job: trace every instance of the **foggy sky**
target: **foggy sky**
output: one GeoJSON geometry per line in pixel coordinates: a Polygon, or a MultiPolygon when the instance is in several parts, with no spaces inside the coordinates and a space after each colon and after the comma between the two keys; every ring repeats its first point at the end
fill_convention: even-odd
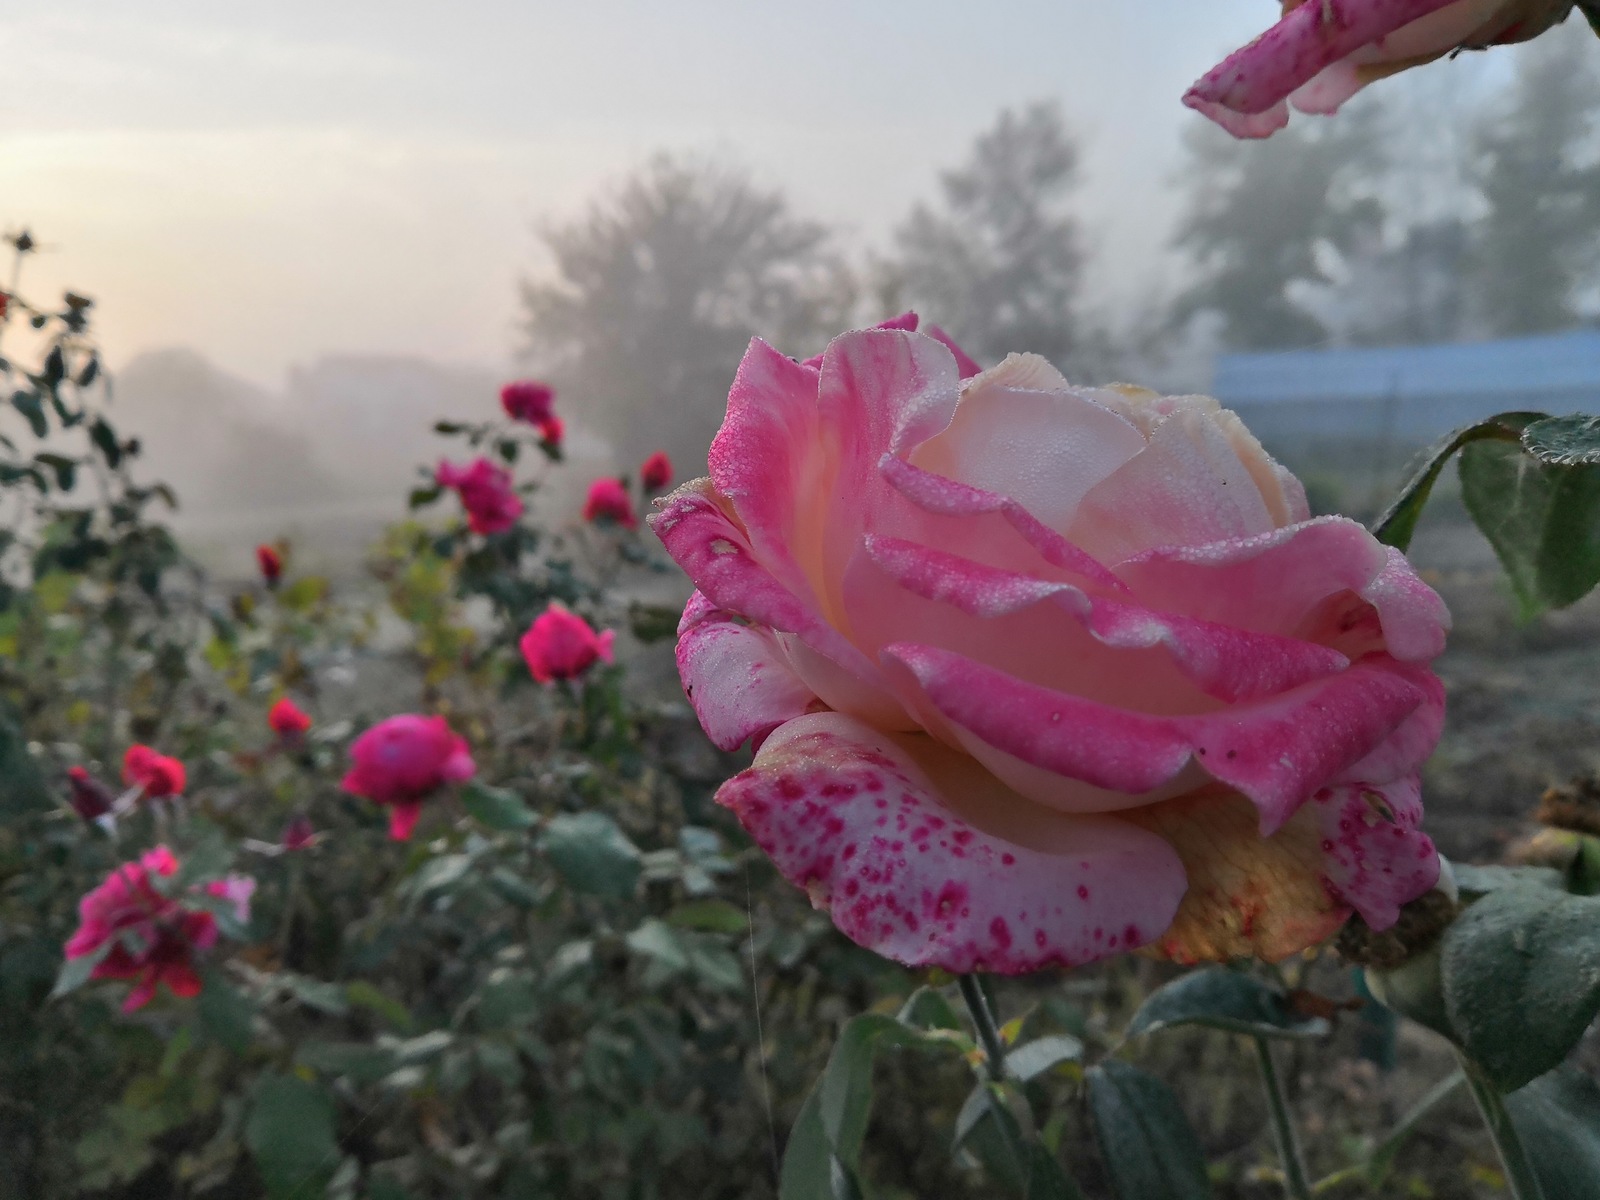
{"type": "Polygon", "coordinates": [[[24,290],[43,298],[69,284],[99,298],[99,331],[114,364],[143,349],[187,344],[225,368],[273,386],[290,366],[329,352],[416,354],[444,361],[504,362],[516,344],[516,279],[539,268],[533,222],[567,214],[656,149],[715,152],[750,165],[758,181],[785,189],[799,211],[842,226],[852,247],[875,245],[1004,106],[1058,96],[1087,152],[1082,204],[1104,294],[1120,301],[1151,287],[1174,201],[1170,186],[1182,125],[1201,119],[1180,106],[1181,92],[1223,52],[1249,39],[1278,13],[1276,0],[1016,0],[997,2],[818,0],[793,5],[734,0],[443,3],[277,0],[268,5],[92,0],[52,11],[0,0],[0,228],[28,225],[54,250],[33,263],[24,290]]]}

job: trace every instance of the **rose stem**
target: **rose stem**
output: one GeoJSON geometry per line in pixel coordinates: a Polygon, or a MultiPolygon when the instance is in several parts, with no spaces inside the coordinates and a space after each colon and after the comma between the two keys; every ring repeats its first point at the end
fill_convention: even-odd
{"type": "Polygon", "coordinates": [[[1283,1171],[1285,1193],[1294,1200],[1310,1200],[1312,1195],[1298,1139],[1272,1055],[1269,1041],[1264,1036],[1253,1036],[1258,1063],[1263,1082],[1283,1171]]]}
{"type": "Polygon", "coordinates": [[[1475,1062],[1457,1053],[1470,1089],[1489,1132],[1505,1172],[1507,1184],[1514,1200],[1544,1200],[1544,1193],[1498,1089],[1485,1077],[1475,1062]]]}

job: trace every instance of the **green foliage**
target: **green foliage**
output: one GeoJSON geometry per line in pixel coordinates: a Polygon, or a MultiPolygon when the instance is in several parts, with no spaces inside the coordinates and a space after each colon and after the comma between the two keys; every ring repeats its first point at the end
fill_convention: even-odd
{"type": "Polygon", "coordinates": [[[1600,1085],[1574,1067],[1562,1067],[1531,1082],[1505,1098],[1505,1103],[1547,1200],[1600,1200],[1600,1085]]]}
{"type": "Polygon", "coordinates": [[[1147,996],[1130,1022],[1124,1036],[1131,1038],[1173,1026],[1195,1024],[1232,1032],[1267,1037],[1314,1038],[1327,1034],[1327,1021],[1293,1012],[1284,993],[1249,974],[1218,968],[1207,968],[1189,972],[1147,996]]]}
{"type": "Polygon", "coordinates": [[[250,1114],[243,1133],[269,1195],[274,1200],[286,1200],[297,1195],[313,1194],[325,1187],[338,1165],[339,1154],[335,1134],[335,1109],[323,1089],[296,1076],[262,1074],[252,1090],[250,1114]]]}
{"type": "Polygon", "coordinates": [[[1172,1090],[1155,1077],[1119,1060],[1107,1060],[1088,1071],[1089,1103],[1100,1148],[1119,1200],[1200,1200],[1211,1195],[1204,1156],[1172,1090]]]}
{"type": "Polygon", "coordinates": [[[641,853],[608,815],[598,812],[558,815],[547,823],[540,840],[541,848],[570,885],[579,891],[620,898],[632,895],[642,874],[641,853]]]}

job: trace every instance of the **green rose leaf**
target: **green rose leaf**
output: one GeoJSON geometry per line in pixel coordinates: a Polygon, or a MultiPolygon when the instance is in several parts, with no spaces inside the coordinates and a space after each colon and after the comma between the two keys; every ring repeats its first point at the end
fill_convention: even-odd
{"type": "Polygon", "coordinates": [[[468,813],[481,824],[496,831],[512,832],[528,828],[535,824],[537,819],[518,795],[506,789],[495,788],[476,782],[470,782],[461,789],[461,799],[468,813]]]}
{"type": "Polygon", "coordinates": [[[1223,968],[1207,968],[1190,972],[1153,992],[1135,1013],[1124,1035],[1129,1039],[1172,1026],[1194,1024],[1239,1033],[1268,1037],[1309,1038],[1325,1035],[1329,1027],[1323,1019],[1296,1014],[1289,1007],[1283,993],[1255,977],[1223,968]]]}
{"type": "Polygon", "coordinates": [[[1161,1080],[1114,1058],[1088,1070],[1089,1104],[1094,1120],[1097,1140],[1118,1200],[1201,1200],[1212,1195],[1205,1159],[1198,1141],[1172,1091],[1161,1080]]]}
{"type": "Polygon", "coordinates": [[[1440,474],[1452,455],[1473,443],[1488,439],[1515,443],[1527,425],[1545,418],[1542,413],[1504,413],[1456,430],[1429,449],[1422,460],[1422,464],[1402,488],[1398,497],[1373,525],[1372,532],[1379,541],[1404,551],[1410,544],[1423,509],[1440,474]]]}
{"type": "Polygon", "coordinates": [[[642,872],[641,853],[610,817],[598,812],[559,815],[549,821],[540,840],[540,848],[570,885],[580,891],[621,899],[633,895],[642,872]]]}
{"type": "Polygon", "coordinates": [[[1522,620],[1528,620],[1548,608],[1559,608],[1577,601],[1600,583],[1600,465],[1560,466],[1544,463],[1524,450],[1520,442],[1482,441],[1466,447],[1460,460],[1463,500],[1471,516],[1492,545],[1510,579],[1522,620]]]}
{"type": "Polygon", "coordinates": [[[13,393],[11,402],[14,408],[27,420],[34,435],[40,439],[48,435],[48,426],[42,397],[37,392],[18,390],[13,393]]]}
{"type": "Polygon", "coordinates": [[[1531,423],[1523,430],[1522,443],[1528,451],[1543,462],[1560,466],[1569,466],[1600,463],[1600,416],[1572,414],[1567,416],[1551,417],[1531,423]]]}
{"type": "Polygon", "coordinates": [[[245,1126],[245,1142],[251,1152],[269,1196],[277,1199],[321,1194],[339,1164],[340,1155],[335,1136],[335,1115],[332,1102],[321,1087],[296,1077],[268,1073],[260,1077],[252,1091],[250,1113],[245,1126]]]}
{"type": "Polygon", "coordinates": [[[256,1009],[252,1001],[216,970],[208,970],[203,976],[203,986],[197,1001],[197,1010],[202,1025],[210,1036],[235,1054],[244,1054],[249,1048],[253,1039],[253,1026],[256,1009]]]}
{"type": "Polygon", "coordinates": [[[1082,1057],[1083,1043],[1070,1035],[1061,1034],[1042,1037],[1013,1048],[1005,1055],[1005,1064],[1009,1072],[1024,1083],[1035,1078],[1065,1062],[1076,1062],[1082,1057]]]}
{"type": "Polygon", "coordinates": [[[1442,942],[1441,977],[1447,1017],[1458,1041],[1501,1091],[1511,1092],[1559,1065],[1600,1010],[1600,972],[1593,966],[1600,957],[1600,898],[1581,897],[1546,888],[1513,886],[1490,892],[1471,905],[1447,931],[1442,942]]]}
{"type": "Polygon", "coordinates": [[[1504,1099],[1547,1200],[1600,1200],[1600,1086],[1577,1069],[1564,1066],[1537,1079],[1504,1099]]]}

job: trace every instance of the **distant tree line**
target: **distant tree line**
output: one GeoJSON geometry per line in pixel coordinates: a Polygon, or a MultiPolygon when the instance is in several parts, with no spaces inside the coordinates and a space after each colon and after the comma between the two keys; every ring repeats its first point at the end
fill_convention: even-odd
{"type": "Polygon", "coordinates": [[[565,410],[610,440],[624,464],[662,447],[687,470],[697,468],[724,409],[727,385],[748,338],[757,333],[797,357],[818,352],[830,334],[914,307],[987,364],[1022,349],[1043,353],[1071,378],[1095,382],[1150,364],[1177,342],[1243,349],[1435,341],[1526,333],[1572,326],[1594,310],[1600,284],[1600,77],[1582,40],[1553,34],[1520,51],[1514,79],[1470,96],[1446,95],[1444,106],[1475,105],[1467,137],[1445,136],[1460,120],[1430,119],[1442,102],[1425,94],[1449,73],[1416,72],[1418,81],[1365,96],[1339,121],[1301,120],[1267,143],[1238,143],[1202,121],[1192,125],[1175,183],[1184,200],[1172,244],[1175,283],[1145,313],[1113,314],[1084,303],[1085,231],[1073,203],[1081,175],[1079,148],[1066,114],[1052,101],[1004,111],[895,229],[888,249],[854,262],[828,227],[795,213],[787,199],[724,161],[657,156],[571,220],[540,229],[550,270],[523,285],[527,361],[563,389],[565,410]]]}

